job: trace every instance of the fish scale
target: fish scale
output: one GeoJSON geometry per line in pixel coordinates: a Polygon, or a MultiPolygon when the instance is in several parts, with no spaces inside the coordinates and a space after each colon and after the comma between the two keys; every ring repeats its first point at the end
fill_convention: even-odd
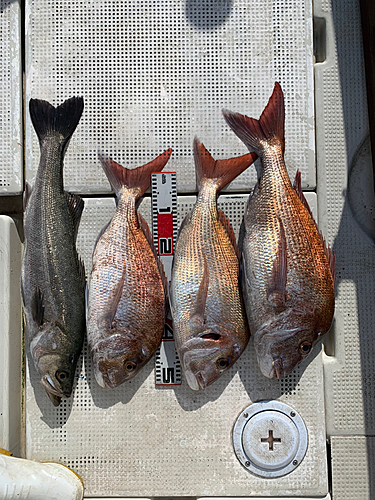
{"type": "Polygon", "coordinates": [[[137,202],[150,185],[152,171],[162,171],[170,156],[170,149],[151,162],[132,170],[124,168],[112,160],[100,157],[105,172],[116,194],[117,208],[113,218],[100,234],[94,250],[88,302],[87,337],[92,355],[96,380],[103,387],[114,388],[133,377],[152,357],[160,343],[164,328],[165,300],[163,273],[155,253],[151,234],[146,223],[137,212],[137,202]]]}
{"type": "Polygon", "coordinates": [[[311,352],[316,342],[329,330],[334,315],[334,303],[335,261],[333,252],[327,247],[313,218],[301,188],[300,174],[297,170],[294,186],[291,185],[284,161],[284,98],[280,85],[276,83],[271,97],[259,120],[228,111],[223,112],[227,123],[249,149],[260,155],[262,168],[260,179],[249,200],[244,219],[244,230],[242,236],[243,279],[242,284],[250,330],[253,336],[259,367],[266,377],[284,378],[311,352]]]}
{"type": "Polygon", "coordinates": [[[79,98],[71,98],[56,109],[46,101],[30,100],[30,115],[39,139],[41,154],[38,170],[32,192],[28,186],[25,201],[25,215],[24,219],[25,245],[21,278],[21,291],[25,315],[27,344],[35,366],[41,377],[41,383],[55,406],[61,403],[61,397],[69,397],[72,391],[76,365],[82,348],[85,326],[84,271],[77,254],[75,240],[83,207],[83,201],[80,197],[65,193],[63,189],[63,158],[69,140],[77,125],[83,110],[83,100],[79,98]]]}
{"type": "Polygon", "coordinates": [[[239,158],[215,161],[201,143],[195,138],[194,143],[194,152],[197,176],[198,196],[192,211],[185,219],[181,227],[175,251],[170,290],[170,298],[177,352],[188,384],[194,390],[204,389],[215,381],[236,361],[247,345],[249,334],[239,284],[239,268],[238,253],[232,229],[228,220],[217,208],[217,196],[219,191],[254,161],[255,155],[245,155],[239,158]]]}

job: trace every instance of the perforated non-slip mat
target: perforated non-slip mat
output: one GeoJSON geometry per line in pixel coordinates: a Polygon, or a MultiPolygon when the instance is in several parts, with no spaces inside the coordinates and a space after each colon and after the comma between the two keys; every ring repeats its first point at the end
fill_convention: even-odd
{"type": "Polygon", "coordinates": [[[23,150],[21,125],[22,121],[21,64],[21,17],[20,2],[8,0],[0,0],[0,38],[2,51],[0,61],[0,83],[1,87],[0,104],[0,195],[21,194],[23,187],[23,175],[22,162],[23,150]]]}
{"type": "MultiPolygon", "coordinates": [[[[26,0],[26,102],[32,97],[49,100],[56,105],[72,96],[83,95],[85,102],[85,111],[71,142],[66,159],[65,182],[66,189],[86,193],[102,193],[110,190],[97,158],[98,149],[112,155],[121,164],[135,166],[146,162],[171,146],[174,151],[168,169],[177,172],[178,190],[187,192],[195,190],[195,178],[192,154],[192,141],[196,134],[216,158],[223,158],[247,152],[246,148],[225,123],[221,114],[222,107],[258,117],[267,103],[275,81],[279,81],[285,93],[286,107],[286,159],[291,173],[300,167],[304,188],[313,189],[315,184],[312,22],[312,3],[287,0],[189,0],[144,1],[118,0],[63,1],[53,4],[46,0],[26,0]]],[[[38,143],[27,113],[26,118],[26,177],[31,184],[38,164],[38,143]]],[[[257,179],[252,167],[233,182],[231,189],[248,189],[257,179]]]]}
{"type": "MultiPolygon", "coordinates": [[[[322,496],[328,492],[327,475],[323,386],[323,369],[320,348],[316,348],[311,358],[283,381],[270,380],[261,375],[257,366],[251,342],[240,359],[227,374],[206,390],[199,393],[190,390],[185,381],[180,387],[156,390],[153,360],[132,380],[113,390],[103,390],[95,381],[91,360],[86,347],[77,374],[77,383],[72,398],[57,408],[53,407],[45,394],[33,369],[29,372],[26,389],[26,418],[27,456],[35,459],[60,461],[76,470],[84,479],[87,495],[158,496],[205,496],[297,495],[303,488],[304,494],[322,496]],[[295,408],[305,421],[308,431],[309,446],[305,459],[291,474],[276,480],[261,479],[247,472],[238,461],[234,453],[231,438],[232,427],[239,413],[252,402],[265,399],[280,399],[295,408]]],[[[114,211],[114,199],[87,199],[78,237],[78,247],[90,272],[92,251],[99,229],[108,222],[114,211]]],[[[219,205],[230,218],[237,235],[248,196],[220,196],[219,205]]],[[[192,207],[195,197],[178,197],[179,223],[192,207]]],[[[150,223],[151,198],[145,198],[139,210],[150,223]]],[[[308,198],[315,212],[317,198],[311,193],[308,198]]]]}

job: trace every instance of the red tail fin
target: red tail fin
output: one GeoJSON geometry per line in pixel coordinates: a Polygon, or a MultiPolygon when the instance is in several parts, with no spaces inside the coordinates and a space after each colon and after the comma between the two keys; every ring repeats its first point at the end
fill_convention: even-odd
{"type": "Polygon", "coordinates": [[[151,184],[151,172],[161,172],[168,161],[172,153],[172,149],[170,148],[150,162],[134,169],[129,169],[118,164],[110,158],[106,158],[99,154],[99,158],[102,164],[103,169],[112,187],[117,196],[122,187],[139,187],[141,191],[138,198],[142,196],[151,184]]]}
{"type": "Polygon", "coordinates": [[[226,110],[223,111],[224,118],[229,126],[251,151],[255,151],[261,156],[263,147],[261,142],[275,139],[280,142],[283,152],[285,147],[284,130],[285,115],[284,108],[284,99],[282,90],[280,84],[276,81],[272,95],[259,120],[226,110]]]}
{"type": "Polygon", "coordinates": [[[197,185],[198,189],[200,189],[203,178],[207,178],[218,179],[218,192],[253,163],[257,159],[257,155],[254,153],[247,154],[239,157],[215,161],[209,152],[201,142],[196,137],[194,140],[194,155],[196,171],[197,185]]]}

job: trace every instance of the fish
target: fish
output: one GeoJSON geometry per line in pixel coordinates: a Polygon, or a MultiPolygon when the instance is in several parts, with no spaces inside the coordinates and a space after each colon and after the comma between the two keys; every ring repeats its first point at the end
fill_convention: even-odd
{"type": "Polygon", "coordinates": [[[95,377],[99,386],[112,389],[133,378],[150,359],[156,351],[163,335],[166,310],[166,284],[163,269],[155,251],[151,234],[146,222],[137,211],[137,204],[150,185],[152,172],[160,172],[169,160],[173,150],[169,149],[150,162],[133,170],[123,167],[111,159],[98,154],[105,173],[116,195],[117,205],[114,216],[99,234],[94,251],[88,299],[87,334],[89,347],[92,355],[95,377]]]}
{"type": "Polygon", "coordinates": [[[76,238],[84,204],[80,196],[63,191],[63,160],[70,140],[77,126],[83,111],[84,105],[82,97],[72,97],[56,108],[46,101],[31,98],[29,105],[30,117],[39,141],[40,149],[40,160],[33,189],[27,184],[24,196],[24,223],[25,243],[21,274],[21,294],[23,305],[27,346],[35,367],[40,376],[40,382],[54,405],[58,406],[63,398],[69,398],[72,392],[76,367],[82,348],[85,329],[85,271],[76,249],[76,238]]]}
{"type": "Polygon", "coordinates": [[[297,170],[293,187],[289,178],[284,161],[285,140],[284,135],[285,110],[283,93],[280,84],[276,82],[272,95],[259,120],[226,110],[222,112],[228,125],[250,150],[258,154],[261,160],[260,178],[249,198],[244,218],[241,239],[242,254],[241,258],[243,271],[241,282],[249,324],[260,370],[265,377],[281,379],[289,375],[294,368],[311,353],[315,344],[327,333],[333,320],[335,301],[335,254],[327,245],[314,219],[301,187],[301,173],[297,170]]]}
{"type": "Polygon", "coordinates": [[[238,175],[251,165],[257,155],[247,154],[241,157],[215,161],[209,152],[196,137],[193,144],[198,193],[194,207],[182,223],[176,244],[171,277],[170,292],[170,302],[176,347],[184,374],[189,387],[193,390],[205,389],[225,373],[236,361],[245,349],[249,339],[249,332],[239,284],[239,267],[238,250],[232,226],[223,212],[217,208],[217,197],[219,192],[238,175]]]}

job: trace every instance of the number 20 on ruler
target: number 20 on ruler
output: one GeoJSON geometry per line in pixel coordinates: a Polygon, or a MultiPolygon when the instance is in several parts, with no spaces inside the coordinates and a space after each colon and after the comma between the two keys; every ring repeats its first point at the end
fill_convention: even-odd
{"type": "MultiPolygon", "coordinates": [[[[177,200],[176,173],[171,172],[152,173],[152,197],[153,231],[154,245],[157,250],[164,268],[168,284],[171,278],[171,271],[173,255],[177,234],[177,200]]],[[[181,371],[180,362],[175,347],[173,336],[172,323],[171,318],[167,317],[165,325],[163,338],[155,356],[155,382],[156,386],[160,386],[181,385],[181,371]]]]}

